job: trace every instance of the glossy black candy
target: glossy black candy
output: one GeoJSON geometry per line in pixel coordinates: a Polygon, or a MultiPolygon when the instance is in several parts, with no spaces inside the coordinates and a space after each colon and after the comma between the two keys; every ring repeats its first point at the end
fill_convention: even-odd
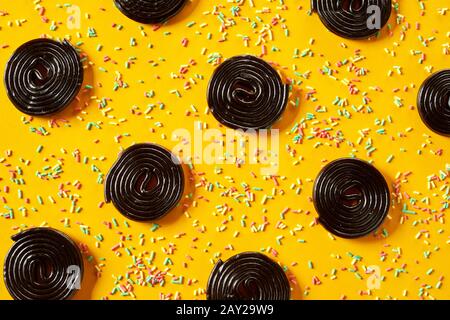
{"type": "Polygon", "coordinates": [[[60,42],[49,39],[35,39],[21,45],[13,54],[7,63],[4,78],[5,87],[9,98],[16,107],[22,112],[29,115],[36,116],[51,115],[65,108],[74,100],[80,89],[83,81],[83,69],[79,54],[66,40],[60,42]]]}
{"type": "Polygon", "coordinates": [[[383,28],[389,20],[392,9],[392,4],[391,0],[312,0],[312,10],[317,12],[323,24],[332,32],[341,37],[352,39],[366,39],[377,34],[380,30],[371,26],[372,18],[376,12],[369,10],[375,6],[379,8],[380,16],[380,27],[383,28]]]}
{"type": "Polygon", "coordinates": [[[210,110],[216,119],[225,126],[235,129],[262,129],[269,128],[273,123],[279,119],[285,109],[288,101],[289,89],[288,85],[283,84],[280,76],[272,66],[263,60],[251,55],[234,56],[228,59],[219,66],[214,72],[210,80],[207,91],[207,99],[210,110]]]}
{"type": "Polygon", "coordinates": [[[288,279],[282,268],[276,263],[265,255],[257,252],[245,252],[236,255],[223,262],[219,260],[213,269],[210,275],[207,286],[207,300],[213,300],[290,300],[290,287],[288,279]]]}
{"type": "Polygon", "coordinates": [[[187,2],[187,0],[114,0],[116,7],[127,17],[135,21],[146,24],[153,24],[162,23],[168,20],[178,14],[187,2]]]}
{"type": "Polygon", "coordinates": [[[63,300],[71,298],[77,291],[77,283],[80,284],[83,277],[83,260],[79,249],[75,243],[67,236],[61,232],[50,228],[43,228],[39,227],[26,230],[17,234],[12,237],[14,243],[7,254],[4,265],[4,280],[7,288],[12,297],[16,300],[63,300]]]}
{"type": "Polygon", "coordinates": [[[313,199],[316,210],[319,216],[319,222],[330,232],[340,237],[347,238],[356,238],[365,236],[377,230],[384,220],[388,213],[390,204],[390,194],[388,185],[383,176],[374,166],[362,160],[350,158],[344,158],[333,161],[325,166],[318,175],[315,181],[313,191],[313,199]]]}
{"type": "Polygon", "coordinates": [[[419,113],[424,123],[433,131],[441,135],[450,136],[450,68],[436,72],[424,81],[419,91],[417,104],[418,106],[419,113]]]}
{"type": "Polygon", "coordinates": [[[182,166],[177,161],[170,151],[156,144],[144,143],[132,145],[124,151],[123,151],[108,173],[105,183],[105,194],[106,202],[112,202],[119,212],[130,219],[138,221],[151,221],[162,217],[174,208],[178,203],[182,197],[184,186],[184,176],[182,166]]]}

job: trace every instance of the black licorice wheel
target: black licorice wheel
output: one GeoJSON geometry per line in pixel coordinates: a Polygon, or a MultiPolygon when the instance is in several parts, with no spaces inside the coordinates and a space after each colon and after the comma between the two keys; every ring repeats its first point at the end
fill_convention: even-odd
{"type": "Polygon", "coordinates": [[[418,107],[419,113],[424,123],[433,131],[441,135],[450,136],[450,69],[445,69],[435,73],[425,80],[419,91],[418,98],[418,107]]]}
{"type": "Polygon", "coordinates": [[[362,160],[349,158],[343,158],[331,162],[324,167],[315,180],[313,191],[313,197],[314,205],[319,216],[319,222],[330,232],[342,238],[356,238],[365,236],[377,230],[383,222],[388,213],[390,205],[390,193],[388,185],[382,174],[372,165],[362,160]]]}
{"type": "Polygon", "coordinates": [[[126,16],[135,21],[146,24],[156,24],[165,22],[180,12],[188,0],[114,0],[116,7],[126,16]]]}
{"type": "Polygon", "coordinates": [[[392,9],[392,4],[391,0],[312,0],[312,10],[317,12],[323,24],[332,32],[338,36],[350,39],[366,39],[377,34],[381,28],[385,26],[389,20],[392,9]],[[371,6],[375,6],[379,9],[380,17],[379,15],[380,28],[372,27],[372,18],[379,11],[373,11],[371,6]]]}
{"type": "Polygon", "coordinates": [[[224,262],[219,260],[210,274],[207,286],[207,300],[290,300],[290,287],[288,279],[285,273],[281,267],[271,259],[265,255],[257,252],[246,252],[235,255],[224,262]]]}
{"type": "Polygon", "coordinates": [[[106,202],[112,202],[119,212],[130,219],[138,221],[150,221],[158,219],[164,216],[176,206],[180,200],[182,196],[184,188],[184,176],[182,166],[176,160],[175,156],[165,148],[155,144],[145,143],[141,143],[132,146],[123,151],[108,173],[105,182],[105,194],[106,202]]]}
{"type": "Polygon", "coordinates": [[[60,42],[49,39],[35,39],[21,45],[13,54],[7,63],[4,78],[5,87],[9,98],[19,111],[29,115],[36,116],[51,115],[65,108],[74,100],[80,89],[83,81],[83,69],[80,57],[76,50],[66,40],[60,42]]]}
{"type": "Polygon", "coordinates": [[[263,60],[251,55],[243,55],[230,58],[221,64],[214,72],[208,86],[207,93],[207,99],[210,110],[216,119],[225,126],[235,129],[265,129],[270,127],[273,123],[279,119],[286,107],[289,95],[289,86],[284,84],[280,76],[272,66],[263,60]]]}
{"type": "Polygon", "coordinates": [[[4,265],[4,281],[7,288],[12,297],[16,300],[63,300],[71,298],[78,289],[77,283],[80,284],[83,277],[83,261],[81,253],[74,241],[61,232],[50,228],[43,228],[39,227],[26,230],[17,234],[12,237],[14,243],[7,254],[4,265]]]}

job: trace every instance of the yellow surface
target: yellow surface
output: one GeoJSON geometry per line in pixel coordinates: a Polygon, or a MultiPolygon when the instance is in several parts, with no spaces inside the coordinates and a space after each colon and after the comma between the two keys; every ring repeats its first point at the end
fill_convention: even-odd
{"type": "MultiPolygon", "coordinates": [[[[443,175],[432,186],[427,183],[429,176],[447,173],[449,139],[432,133],[420,120],[415,104],[418,87],[430,72],[449,67],[449,38],[450,12],[439,10],[449,5],[447,0],[423,0],[424,11],[416,0],[399,0],[399,11],[404,21],[394,13],[390,22],[392,35],[385,30],[376,41],[352,41],[341,39],[328,32],[315,14],[309,16],[309,0],[270,1],[266,0],[240,1],[240,17],[232,15],[233,1],[219,0],[192,1],[178,17],[156,31],[150,26],[143,27],[122,15],[110,1],[70,1],[81,9],[80,30],[68,29],[66,7],[57,6],[58,1],[0,0],[0,68],[2,74],[7,60],[19,44],[44,34],[53,37],[68,37],[87,55],[85,83],[94,87],[80,94],[80,101],[54,117],[59,125],[50,126],[47,118],[30,118],[18,112],[8,100],[3,85],[0,89],[0,118],[2,133],[0,148],[0,200],[2,213],[9,214],[8,207],[14,209],[14,219],[0,218],[2,260],[12,243],[8,238],[21,228],[45,224],[64,231],[79,243],[86,244],[93,259],[88,263],[82,289],[77,299],[122,298],[119,292],[110,296],[118,276],[137,277],[132,257],[124,249],[129,248],[133,256],[156,254],[150,268],[168,271],[164,286],[133,286],[136,299],[182,298],[202,299],[209,273],[218,256],[225,258],[242,251],[273,248],[280,254],[275,259],[288,268],[298,285],[293,294],[294,299],[385,299],[450,298],[448,258],[450,236],[445,216],[449,210],[442,210],[450,180],[443,175]],[[150,141],[172,148],[178,143],[170,138],[174,129],[185,128],[193,132],[195,120],[211,128],[218,126],[212,115],[205,113],[207,82],[215,67],[209,60],[209,54],[219,53],[225,58],[244,53],[261,54],[261,44],[267,47],[266,60],[277,62],[283,75],[298,82],[292,102],[300,98],[299,108],[290,103],[281,123],[279,186],[260,175],[258,165],[195,165],[185,207],[179,208],[158,222],[160,229],[151,232],[152,224],[127,222],[110,204],[97,208],[103,197],[103,186],[98,181],[99,172],[106,174],[121,148],[136,142],[150,141]],[[401,184],[402,199],[395,200],[385,227],[389,235],[356,240],[332,239],[320,225],[314,225],[316,215],[311,200],[313,180],[325,162],[351,154],[373,162],[391,184],[401,184]],[[329,135],[343,139],[338,149],[333,140],[322,138],[304,139],[303,144],[294,144],[290,129],[308,114],[314,112],[316,119],[305,121],[305,135],[310,137],[312,128],[330,128],[329,135]],[[365,267],[378,266],[384,279],[379,288],[369,292],[365,267]],[[63,171],[57,179],[38,179],[36,172],[59,163],[63,171]],[[354,64],[367,70],[367,75],[358,77],[349,67],[357,49],[364,58],[354,64]],[[255,199],[246,206],[243,183],[264,189],[253,191],[255,199]],[[23,170],[24,185],[11,182],[11,175],[19,166],[23,170]],[[116,72],[120,72],[128,87],[113,91],[116,72]],[[359,79],[357,96],[349,93],[345,80],[359,79]],[[328,62],[337,80],[318,72],[328,62]],[[337,96],[348,101],[348,107],[338,107],[332,103],[337,96]],[[432,213],[416,209],[404,193],[417,200],[416,206],[437,211],[432,213]],[[371,114],[362,102],[363,93],[370,97],[371,114]],[[179,68],[190,63],[194,61],[181,80],[179,68]],[[183,284],[171,284],[172,276],[183,276],[183,284]],[[123,245],[118,256],[110,249],[119,242],[123,245]],[[44,7],[48,23],[41,21],[39,6],[44,7]],[[108,228],[103,222],[112,222],[114,217],[120,226],[108,228]],[[99,109],[99,99],[110,98],[106,107],[99,109]],[[339,115],[338,110],[349,110],[351,120],[339,115]],[[32,129],[44,127],[48,135],[38,135],[32,129]],[[76,207],[83,209],[75,214],[70,196],[77,199],[76,207]],[[427,56],[421,64],[421,54],[413,55],[410,50],[419,50],[427,56]],[[377,149],[368,156],[366,147],[369,142],[377,149]],[[224,188],[208,189],[208,183],[220,183],[224,188]],[[89,27],[95,28],[97,37],[87,37],[89,27]],[[63,183],[66,196],[58,196],[59,185],[63,183]],[[395,95],[403,100],[402,108],[394,104],[395,95]],[[157,105],[150,113],[144,114],[149,103],[157,105]],[[268,223],[263,231],[255,232],[264,222],[265,216],[268,223]],[[154,90],[155,96],[147,99],[143,93],[154,90]],[[306,99],[306,94],[315,89],[314,99],[306,99]],[[338,67],[335,63],[348,59],[348,65],[338,67]],[[415,215],[401,212],[405,204],[415,215]],[[223,29],[218,15],[222,14],[227,27],[223,29]],[[298,56],[309,47],[311,53],[304,57],[298,56]],[[183,86],[191,79],[195,80],[186,91],[183,86]],[[79,225],[88,226],[89,234],[84,233],[79,225]],[[312,284],[313,277],[320,279],[321,285],[312,284]],[[94,236],[102,233],[104,240],[99,242],[94,236]],[[129,70],[124,64],[134,56],[129,70]],[[185,37],[190,41],[185,48],[181,43],[185,37]],[[105,55],[118,63],[104,62],[105,55]],[[163,265],[168,256],[174,265],[163,265]],[[43,197],[44,206],[37,201],[38,194],[43,197]],[[290,207],[283,220],[279,214],[290,207]],[[362,257],[358,263],[349,253],[362,257]],[[295,156],[286,150],[286,146],[296,151],[295,156]],[[216,209],[218,205],[228,206],[228,210],[216,209]],[[130,46],[130,38],[135,38],[136,46],[130,46]],[[75,155],[77,151],[82,159],[78,164],[75,155]],[[262,204],[265,195],[274,197],[262,204]],[[315,112],[319,105],[327,112],[315,112]],[[99,127],[86,128],[94,121],[99,127]],[[245,214],[246,228],[240,225],[245,214]],[[40,144],[44,148],[39,154],[36,150],[40,144]],[[159,102],[164,102],[164,110],[158,107],[159,102]],[[382,88],[382,92],[374,91],[375,86],[382,88]],[[247,48],[243,36],[249,37],[247,48]],[[384,127],[386,134],[376,133],[384,127]],[[52,22],[59,26],[52,31],[52,22]],[[383,127],[377,120],[386,120],[383,127]],[[383,251],[386,260],[379,260],[383,251]],[[146,241],[140,244],[140,234],[146,241]]],[[[11,299],[1,279],[0,299],[11,299]]]]}

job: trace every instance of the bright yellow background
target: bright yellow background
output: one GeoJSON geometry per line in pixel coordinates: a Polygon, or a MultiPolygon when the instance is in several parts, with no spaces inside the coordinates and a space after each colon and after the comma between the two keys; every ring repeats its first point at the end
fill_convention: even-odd
{"type": "MultiPolygon", "coordinates": [[[[427,186],[427,177],[447,168],[449,139],[435,134],[425,127],[414,107],[418,88],[429,73],[449,66],[449,55],[444,53],[449,44],[450,11],[444,14],[438,10],[449,5],[447,0],[424,0],[425,10],[421,10],[419,0],[399,0],[399,12],[405,20],[397,25],[395,11],[390,22],[393,34],[384,31],[377,41],[352,41],[341,39],[328,32],[315,14],[308,16],[309,0],[270,1],[266,0],[241,1],[240,17],[233,17],[230,9],[237,1],[215,0],[192,1],[177,18],[155,32],[151,26],[143,26],[144,35],[137,24],[123,16],[110,1],[71,1],[81,9],[81,29],[69,30],[66,24],[68,12],[54,1],[0,0],[0,10],[9,14],[0,14],[0,72],[14,49],[24,42],[44,34],[54,37],[68,37],[87,55],[85,83],[94,87],[80,94],[80,101],[53,118],[68,120],[50,128],[47,118],[30,119],[17,111],[9,101],[2,85],[0,91],[1,152],[0,178],[1,213],[8,213],[1,200],[14,210],[14,219],[0,218],[0,228],[3,238],[0,244],[2,260],[12,243],[8,238],[20,228],[45,224],[66,232],[79,243],[87,245],[94,261],[87,262],[83,289],[76,297],[86,299],[121,298],[120,293],[110,296],[118,276],[130,273],[130,279],[135,279],[133,259],[124,249],[129,248],[134,256],[156,252],[152,267],[165,270],[164,261],[169,256],[173,262],[164,286],[133,286],[136,299],[159,299],[161,294],[188,299],[201,299],[212,264],[220,254],[223,259],[242,251],[273,248],[280,253],[275,259],[288,268],[300,287],[294,290],[293,298],[312,299],[356,299],[393,298],[408,299],[450,298],[448,258],[450,234],[444,218],[416,209],[403,197],[390,212],[390,219],[385,226],[390,236],[357,240],[332,239],[320,225],[311,225],[316,216],[310,199],[313,180],[325,161],[352,154],[375,163],[391,185],[400,176],[401,190],[417,200],[417,206],[435,210],[442,208],[449,182],[444,177],[433,186],[427,186]],[[129,222],[130,227],[125,226],[123,217],[109,204],[99,210],[98,205],[103,199],[103,188],[92,165],[105,175],[121,149],[135,142],[151,141],[172,148],[178,142],[170,140],[172,132],[179,127],[194,131],[194,121],[202,121],[210,127],[218,126],[213,116],[205,113],[207,82],[215,66],[208,62],[210,53],[219,53],[225,58],[244,53],[260,54],[263,41],[268,52],[264,59],[278,63],[284,76],[304,81],[293,89],[301,102],[297,109],[290,103],[281,124],[279,187],[261,177],[258,166],[195,165],[189,191],[194,193],[184,201],[189,207],[186,211],[179,208],[159,222],[159,230],[151,231],[152,224],[129,222]],[[343,141],[338,149],[330,139],[314,138],[295,145],[290,129],[308,113],[314,113],[317,120],[306,121],[305,135],[310,136],[312,128],[331,128],[330,134],[335,137],[340,129],[343,141]],[[363,267],[379,265],[383,278],[380,288],[367,293],[367,278],[363,267]],[[365,58],[355,64],[368,70],[368,76],[358,77],[347,66],[337,67],[336,62],[354,57],[357,48],[365,58]],[[243,183],[264,189],[255,192],[255,200],[249,207],[233,198],[244,192],[243,183]],[[57,180],[41,180],[34,173],[59,163],[64,171],[57,180]],[[83,209],[73,214],[71,199],[57,195],[61,182],[68,194],[78,199],[76,206],[83,209]],[[360,79],[358,95],[350,95],[342,80],[360,79]],[[21,167],[26,185],[18,185],[10,180],[11,173],[21,167]],[[338,72],[335,80],[318,72],[327,62],[338,72]],[[129,87],[112,91],[117,70],[129,87]],[[363,91],[368,94],[373,114],[364,105],[358,113],[351,106],[361,107],[363,91]],[[171,77],[192,60],[196,60],[182,79],[171,77]],[[258,226],[264,222],[264,215],[269,223],[263,232],[251,232],[252,221],[258,226]],[[352,119],[329,120],[338,116],[338,109],[350,111],[352,119]],[[332,104],[336,96],[348,99],[349,105],[344,108],[332,104]],[[155,107],[148,115],[143,114],[149,104],[165,103],[165,109],[155,107]],[[295,48],[301,51],[311,49],[311,56],[294,58],[295,48]],[[103,222],[116,218],[120,226],[108,229],[103,222]],[[377,150],[369,157],[365,148],[370,139],[377,150]],[[121,256],[115,256],[110,247],[122,242],[121,256]],[[184,284],[171,284],[171,275],[184,277],[184,284]],[[427,59],[419,64],[420,55],[412,55],[410,50],[421,50],[427,59]],[[306,94],[315,88],[317,101],[306,100],[306,94]],[[404,203],[418,214],[413,215],[401,213],[404,203]],[[98,99],[111,98],[105,108],[99,110],[98,99]],[[41,22],[39,6],[44,7],[48,23],[41,22]],[[49,135],[41,136],[31,131],[41,126],[49,135]],[[225,31],[215,11],[223,15],[228,27],[225,31]],[[208,184],[218,182],[225,188],[208,190],[208,184]],[[394,103],[394,96],[402,97],[404,106],[399,108],[394,103]],[[96,29],[97,37],[87,37],[88,27],[96,29]],[[184,83],[195,78],[190,90],[184,90],[184,83]],[[362,260],[355,264],[349,253],[361,256],[362,260]],[[101,128],[86,129],[89,122],[96,122],[101,128]],[[136,58],[129,69],[124,66],[131,56],[136,58]],[[280,214],[287,206],[291,209],[282,221],[280,214]],[[146,98],[143,93],[154,89],[154,98],[146,98]],[[83,233],[78,224],[89,226],[89,234],[83,233]],[[216,209],[217,205],[229,205],[227,212],[216,209]],[[273,195],[273,199],[261,204],[264,195],[273,195]],[[96,248],[97,234],[102,234],[104,239],[96,248]],[[312,285],[313,276],[320,278],[321,285],[312,285]],[[49,30],[53,20],[59,26],[55,31],[49,30]],[[297,153],[293,156],[286,151],[286,144],[297,153]],[[326,107],[326,112],[314,112],[317,106],[326,107]],[[356,264],[362,281],[352,272],[356,264]],[[77,162],[73,153],[79,150],[81,162],[77,162]],[[426,45],[419,38],[435,38],[426,45]],[[180,44],[183,38],[190,40],[186,48],[180,44]],[[107,55],[118,64],[102,61],[107,55]],[[242,215],[247,215],[245,228],[241,226],[242,215]],[[376,119],[387,121],[384,126],[376,125],[376,119]],[[44,199],[44,206],[37,203],[38,194],[44,199]],[[248,47],[244,46],[243,35],[249,37],[248,47]],[[382,127],[386,130],[385,136],[375,132],[382,127]],[[384,92],[374,92],[373,86],[380,86],[384,92]],[[145,243],[140,245],[139,234],[144,234],[145,243]],[[337,270],[335,280],[331,279],[332,268],[337,270]],[[217,231],[227,219],[226,230],[217,231]],[[384,262],[380,261],[381,251],[387,254],[384,262]],[[362,129],[367,129],[366,136],[360,140],[362,129]],[[391,154],[395,157],[389,164],[385,161],[391,154]],[[171,90],[178,90],[183,97],[177,97],[171,90]],[[284,229],[276,227],[279,220],[285,225],[284,229]],[[44,147],[40,154],[35,151],[40,144],[44,147]],[[130,46],[130,38],[135,38],[136,46],[130,46]],[[70,227],[65,226],[64,218],[70,219],[70,227]],[[23,191],[23,200],[18,197],[18,189],[23,191]],[[114,138],[123,134],[119,144],[114,138]],[[443,275],[440,289],[435,288],[443,275]],[[406,179],[400,174],[412,172],[406,179]],[[124,26],[120,31],[113,23],[124,26]],[[276,239],[284,235],[280,245],[276,239]],[[401,66],[401,75],[394,67],[401,66]],[[167,254],[171,246],[174,254],[167,254]],[[97,268],[102,276],[96,277],[97,268]],[[386,120],[389,114],[393,123],[386,120]]],[[[11,299],[1,279],[0,298],[11,299]]]]}

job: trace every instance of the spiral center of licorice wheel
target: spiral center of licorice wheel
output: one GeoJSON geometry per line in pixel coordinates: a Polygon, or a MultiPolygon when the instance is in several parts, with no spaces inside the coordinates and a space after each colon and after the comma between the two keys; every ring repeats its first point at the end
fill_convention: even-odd
{"type": "Polygon", "coordinates": [[[341,198],[342,203],[345,207],[350,208],[354,208],[358,206],[361,203],[362,199],[362,193],[360,188],[356,185],[353,185],[346,187],[342,193],[341,198]]]}
{"type": "Polygon", "coordinates": [[[343,0],[342,3],[342,9],[348,12],[354,13],[359,12],[362,8],[363,10],[363,0],[343,0]]]}
{"type": "Polygon", "coordinates": [[[241,104],[245,105],[251,103],[255,101],[258,94],[258,88],[252,84],[250,80],[243,77],[239,77],[233,82],[232,89],[232,95],[233,99],[241,104]]]}
{"type": "Polygon", "coordinates": [[[236,289],[238,297],[238,298],[243,299],[256,298],[260,296],[260,291],[258,283],[259,282],[255,279],[247,279],[245,280],[240,282],[237,287],[236,289]]]}
{"type": "Polygon", "coordinates": [[[447,95],[445,99],[447,102],[447,106],[446,106],[450,111],[450,90],[449,92],[448,90],[447,95]]]}
{"type": "Polygon", "coordinates": [[[33,82],[34,86],[39,87],[45,85],[50,78],[50,68],[48,64],[44,59],[40,58],[38,58],[35,63],[31,72],[31,81],[33,82]]]}
{"type": "Polygon", "coordinates": [[[158,183],[158,179],[156,175],[148,169],[144,169],[142,173],[138,178],[136,185],[137,188],[140,193],[148,193],[152,191],[156,187],[158,183]]]}
{"type": "Polygon", "coordinates": [[[54,269],[53,271],[53,266],[51,262],[48,258],[44,257],[39,257],[38,259],[32,262],[31,261],[30,268],[33,281],[33,282],[38,283],[42,283],[44,282],[52,276],[54,269]]]}

